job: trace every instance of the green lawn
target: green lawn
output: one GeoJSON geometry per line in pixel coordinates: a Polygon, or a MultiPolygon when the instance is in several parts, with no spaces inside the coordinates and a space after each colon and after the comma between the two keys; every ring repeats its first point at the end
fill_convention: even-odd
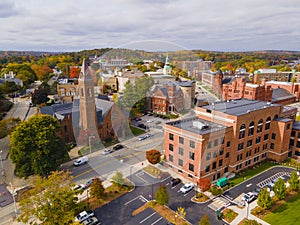
{"type": "Polygon", "coordinates": [[[132,133],[133,133],[134,136],[137,136],[145,133],[145,131],[136,127],[132,126],[130,128],[132,133]]]}
{"type": "Polygon", "coordinates": [[[229,180],[229,182],[235,185],[236,185],[252,177],[269,168],[276,165],[277,164],[275,164],[271,162],[266,162],[260,165],[260,166],[253,169],[249,169],[244,172],[244,173],[240,175],[236,175],[234,178],[229,180]]]}
{"type": "Polygon", "coordinates": [[[300,192],[288,200],[287,201],[287,202],[281,205],[272,212],[264,217],[264,220],[272,225],[284,225],[293,225],[300,224],[300,192]]]}

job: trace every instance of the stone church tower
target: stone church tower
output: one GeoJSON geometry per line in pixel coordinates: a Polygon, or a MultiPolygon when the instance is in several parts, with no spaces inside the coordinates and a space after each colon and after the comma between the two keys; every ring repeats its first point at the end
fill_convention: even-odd
{"type": "Polygon", "coordinates": [[[97,131],[96,118],[96,109],[94,95],[94,84],[93,79],[90,73],[87,63],[84,58],[81,69],[81,71],[79,75],[78,84],[79,103],[80,119],[80,127],[81,131],[85,131],[86,135],[92,136],[90,135],[98,135],[97,131]]]}

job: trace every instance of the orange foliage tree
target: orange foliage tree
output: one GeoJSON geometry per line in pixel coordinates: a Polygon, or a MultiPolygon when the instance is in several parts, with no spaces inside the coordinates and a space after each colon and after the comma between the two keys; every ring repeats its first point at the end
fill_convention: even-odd
{"type": "Polygon", "coordinates": [[[146,151],[146,157],[148,161],[152,164],[156,164],[160,162],[160,159],[161,155],[160,151],[154,149],[150,149],[152,150],[146,151]]]}
{"type": "Polygon", "coordinates": [[[204,191],[208,190],[210,188],[211,184],[211,182],[209,178],[200,178],[198,181],[198,185],[201,190],[204,191]]]}

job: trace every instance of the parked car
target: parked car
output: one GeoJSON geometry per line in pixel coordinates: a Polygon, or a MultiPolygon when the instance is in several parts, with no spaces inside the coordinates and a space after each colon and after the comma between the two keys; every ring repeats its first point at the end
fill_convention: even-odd
{"type": "Polygon", "coordinates": [[[176,186],[177,184],[181,183],[181,179],[177,178],[173,178],[170,182],[172,187],[176,186]]]}
{"type": "Polygon", "coordinates": [[[151,137],[153,135],[150,133],[148,133],[144,136],[147,138],[151,137]]]}
{"type": "Polygon", "coordinates": [[[124,146],[120,144],[118,144],[114,146],[113,149],[115,151],[123,148],[124,146]]]}
{"type": "Polygon", "coordinates": [[[142,124],[138,124],[138,127],[146,130],[147,128],[147,126],[145,124],[141,123],[142,124]]]}
{"type": "Polygon", "coordinates": [[[148,122],[146,123],[151,123],[155,120],[152,119],[150,119],[146,121],[148,122]]]}
{"type": "Polygon", "coordinates": [[[143,120],[139,117],[136,117],[135,120],[136,121],[140,121],[143,120]]]}
{"type": "Polygon", "coordinates": [[[185,185],[180,188],[180,192],[184,194],[190,191],[194,188],[195,185],[193,183],[189,182],[190,183],[186,183],[185,185]]]}
{"type": "Polygon", "coordinates": [[[83,211],[76,216],[75,218],[75,222],[77,221],[82,222],[90,217],[93,217],[94,216],[94,212],[91,210],[87,210],[89,211],[83,211]]]}
{"type": "Polygon", "coordinates": [[[138,139],[139,141],[143,140],[147,138],[146,136],[139,136],[138,139]]]}
{"type": "Polygon", "coordinates": [[[84,190],[85,189],[85,185],[83,184],[77,184],[75,185],[73,190],[77,191],[84,190]]]}
{"type": "Polygon", "coordinates": [[[114,151],[111,149],[106,149],[101,153],[104,155],[106,155],[112,153],[114,151]]]}
{"type": "Polygon", "coordinates": [[[248,192],[248,193],[243,195],[242,200],[248,203],[249,203],[255,199],[255,197],[252,192],[248,192]]]}
{"type": "Polygon", "coordinates": [[[103,180],[102,179],[98,177],[95,177],[91,179],[86,182],[85,188],[89,188],[95,180],[97,178],[99,178],[102,182],[103,180]]]}
{"type": "Polygon", "coordinates": [[[261,189],[260,188],[256,188],[253,192],[252,190],[252,194],[257,197],[260,192],[261,189]]]}
{"type": "Polygon", "coordinates": [[[86,156],[82,156],[84,157],[81,157],[78,159],[74,161],[74,166],[79,166],[88,162],[88,157],[86,156]]]}
{"type": "Polygon", "coordinates": [[[97,218],[95,217],[91,217],[87,219],[82,222],[84,225],[97,225],[101,224],[97,218]]]}

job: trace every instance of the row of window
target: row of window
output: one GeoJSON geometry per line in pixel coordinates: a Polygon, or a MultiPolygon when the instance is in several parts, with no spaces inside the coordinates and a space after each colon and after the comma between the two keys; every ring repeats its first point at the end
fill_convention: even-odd
{"type": "MultiPolygon", "coordinates": [[[[242,142],[243,143],[239,143],[238,146],[237,150],[239,151],[243,149],[244,149],[244,143],[242,142]]],[[[247,143],[247,148],[250,147],[254,146],[253,145],[253,140],[251,139],[252,140],[248,140],[247,143]]],[[[259,144],[261,141],[261,136],[260,136],[256,138],[255,143],[255,144],[259,144]]],[[[263,140],[266,141],[269,139],[269,134],[265,134],[263,137],[263,140]]],[[[277,139],[276,138],[276,134],[274,133],[272,133],[271,138],[273,140],[277,139]]]]}
{"type": "MultiPolygon", "coordinates": [[[[217,167],[217,161],[213,162],[210,166],[210,164],[206,166],[205,172],[209,172],[211,170],[215,170],[217,167]]],[[[223,165],[223,159],[220,159],[218,162],[218,167],[222,167],[223,165]]],[[[228,172],[228,167],[226,172],[224,169],[224,173],[228,172]]]]}
{"type": "MultiPolygon", "coordinates": [[[[191,148],[195,148],[195,142],[191,140],[190,139],[189,144],[191,148]]],[[[179,137],[179,142],[180,144],[184,144],[185,141],[183,137],[179,137]]],[[[170,133],[169,134],[169,140],[172,140],[173,142],[174,138],[174,134],[170,133]]]]}
{"type": "MultiPolygon", "coordinates": [[[[239,135],[239,139],[241,139],[245,137],[246,130],[246,126],[247,125],[243,124],[240,126],[239,135]]],[[[248,136],[250,136],[254,135],[254,128],[255,124],[253,120],[249,125],[248,132],[248,136]]],[[[257,133],[261,133],[263,129],[263,119],[260,119],[258,122],[257,128],[256,131],[257,133]]],[[[269,130],[270,129],[271,117],[268,117],[266,121],[265,128],[265,130],[269,130]]]]}
{"type": "MultiPolygon", "coordinates": [[[[249,166],[251,163],[251,159],[250,159],[245,162],[245,166],[249,166]]],[[[253,158],[253,161],[254,163],[258,161],[260,156],[257,156],[253,158]]],[[[242,168],[242,163],[240,164],[238,164],[235,169],[238,170],[242,168]]],[[[266,153],[265,153],[261,155],[261,159],[262,159],[266,158],[267,154],[266,156],[266,153]]]]}

